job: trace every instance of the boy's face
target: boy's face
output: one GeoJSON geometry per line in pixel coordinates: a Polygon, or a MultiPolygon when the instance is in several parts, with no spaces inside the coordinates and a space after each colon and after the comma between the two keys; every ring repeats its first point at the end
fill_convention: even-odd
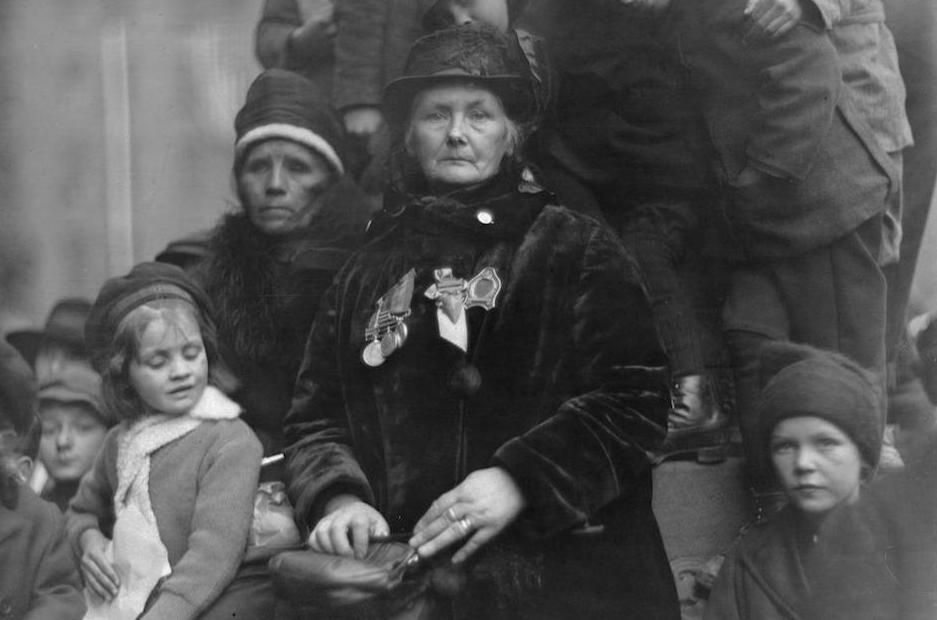
{"type": "Polygon", "coordinates": [[[862,471],[862,462],[857,445],[837,426],[821,418],[813,416],[799,416],[780,421],[772,433],[770,446],[772,462],[784,491],[791,503],[807,515],[822,516],[840,504],[851,503],[858,498],[862,471]]]}
{"type": "Polygon", "coordinates": [[[432,7],[434,26],[439,28],[470,23],[483,23],[491,26],[502,32],[507,32],[510,26],[509,22],[507,0],[440,0],[432,7]]]}
{"type": "Polygon", "coordinates": [[[81,403],[67,403],[55,401],[43,401],[40,405],[40,415],[42,422],[42,435],[40,443],[40,458],[54,481],[78,481],[91,467],[100,449],[108,428],[89,407],[81,403]]]}

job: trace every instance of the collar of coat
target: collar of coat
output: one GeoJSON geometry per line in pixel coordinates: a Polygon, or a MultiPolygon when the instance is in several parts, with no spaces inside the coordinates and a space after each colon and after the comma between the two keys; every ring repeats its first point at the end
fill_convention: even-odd
{"type": "Polygon", "coordinates": [[[120,437],[117,457],[118,485],[115,495],[115,506],[120,506],[138,495],[143,507],[142,514],[153,515],[149,505],[148,484],[150,455],[160,448],[189,433],[206,420],[222,420],[238,418],[242,408],[214,386],[207,386],[199,400],[188,414],[180,416],[156,415],[146,416],[132,423],[120,437]]]}
{"type": "Polygon", "coordinates": [[[523,235],[545,205],[556,202],[554,197],[538,183],[530,169],[524,168],[518,176],[503,172],[480,186],[455,190],[447,194],[435,195],[388,190],[385,199],[385,205],[370,226],[369,233],[372,237],[394,228],[401,227],[442,234],[456,234],[495,239],[508,239],[523,235]],[[480,218],[479,213],[488,213],[480,218]]]}

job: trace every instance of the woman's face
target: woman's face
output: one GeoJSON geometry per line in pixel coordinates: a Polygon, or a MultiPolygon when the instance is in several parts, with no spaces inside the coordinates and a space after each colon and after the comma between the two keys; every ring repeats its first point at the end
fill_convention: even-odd
{"type": "Polygon", "coordinates": [[[190,312],[162,310],[157,317],[150,321],[140,336],[138,355],[129,363],[129,380],[150,414],[158,413],[178,416],[187,414],[201,398],[208,381],[208,361],[199,326],[190,312]]]}
{"type": "Polygon", "coordinates": [[[42,431],[39,454],[52,479],[58,481],[77,481],[90,469],[102,445],[108,429],[101,419],[89,406],[79,402],[63,402],[52,400],[45,400],[40,402],[40,412],[42,431]]]}
{"type": "Polygon", "coordinates": [[[851,503],[858,498],[861,480],[862,464],[858,448],[852,440],[835,425],[821,418],[810,416],[787,418],[776,425],[772,434],[770,446],[773,465],[786,495],[791,503],[805,513],[812,516],[821,516],[840,504],[851,503]]]}
{"type": "Polygon", "coordinates": [[[503,157],[514,149],[514,140],[511,135],[510,122],[499,99],[487,89],[468,83],[458,83],[432,87],[420,92],[414,100],[406,140],[407,152],[415,158],[431,187],[437,190],[446,190],[478,184],[494,176],[498,171],[503,157]]]}
{"type": "Polygon", "coordinates": [[[332,170],[326,160],[310,149],[293,141],[282,139],[271,139],[251,148],[244,161],[238,179],[239,190],[250,220],[263,234],[275,236],[287,234],[308,225],[321,209],[320,194],[331,184],[332,170]]]}

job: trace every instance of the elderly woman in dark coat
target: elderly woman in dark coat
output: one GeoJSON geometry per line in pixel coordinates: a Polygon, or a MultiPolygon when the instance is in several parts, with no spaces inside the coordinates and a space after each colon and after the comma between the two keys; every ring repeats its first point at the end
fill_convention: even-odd
{"type": "Polygon", "coordinates": [[[664,360],[631,256],[600,223],[555,204],[521,161],[524,124],[532,120],[535,99],[527,71],[510,41],[486,27],[464,26],[427,36],[415,45],[404,76],[388,85],[384,102],[398,147],[384,211],[371,227],[371,240],[340,272],[313,327],[286,425],[288,486],[300,524],[308,528],[311,549],[326,553],[362,555],[372,535],[413,533],[410,542],[424,559],[446,552],[468,572],[464,590],[439,605],[440,618],[678,618],[674,586],[651,505],[650,454],[665,436],[668,403],[664,360]]]}
{"type": "Polygon", "coordinates": [[[266,455],[282,450],[282,418],[288,410],[295,378],[302,357],[304,343],[321,297],[339,268],[363,239],[369,213],[366,198],[345,173],[344,132],[336,113],[318,98],[316,87],[301,75],[281,69],[270,69],[259,75],[249,89],[245,103],[235,119],[236,140],[233,174],[242,210],[226,215],[209,239],[208,257],[194,267],[194,271],[215,304],[224,356],[242,384],[235,397],[246,411],[244,418],[263,440],[266,455]]]}

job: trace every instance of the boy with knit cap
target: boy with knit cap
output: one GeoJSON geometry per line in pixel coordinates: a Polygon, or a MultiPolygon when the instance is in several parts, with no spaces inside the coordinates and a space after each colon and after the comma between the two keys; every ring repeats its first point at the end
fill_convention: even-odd
{"type": "Polygon", "coordinates": [[[858,501],[861,485],[869,480],[878,463],[883,424],[881,386],[876,376],[840,354],[782,341],[763,346],[760,357],[760,372],[763,388],[757,414],[759,451],[774,471],[789,503],[768,522],[757,524],[746,531],[726,559],[708,601],[704,618],[719,619],[725,618],[769,620],[775,618],[808,617],[817,603],[812,597],[827,580],[829,563],[818,542],[829,531],[820,528],[837,508],[853,505],[858,501]]]}

